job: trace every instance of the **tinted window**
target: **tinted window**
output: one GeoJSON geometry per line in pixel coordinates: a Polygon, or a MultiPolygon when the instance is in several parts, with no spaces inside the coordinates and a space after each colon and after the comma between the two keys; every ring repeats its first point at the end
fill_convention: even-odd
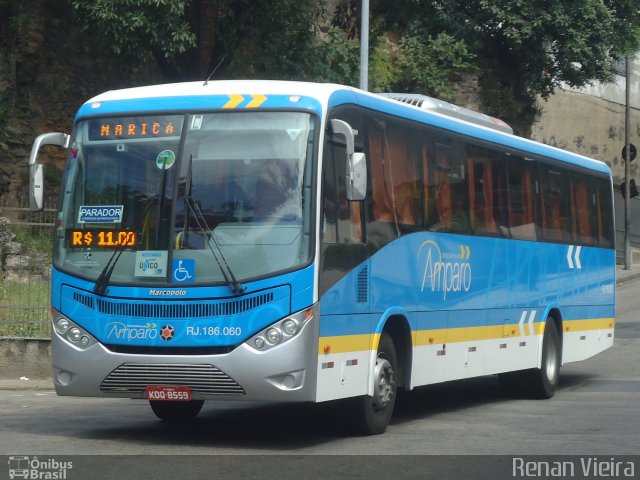
{"type": "Polygon", "coordinates": [[[508,210],[509,230],[510,236],[515,239],[530,240],[536,240],[537,236],[536,232],[534,198],[535,200],[535,171],[533,162],[524,160],[523,158],[511,155],[506,155],[507,169],[508,210]]]}
{"type": "Polygon", "coordinates": [[[570,190],[568,178],[568,172],[564,169],[541,164],[539,172],[540,176],[541,192],[540,199],[541,221],[543,239],[554,242],[570,242],[573,240],[572,229],[572,217],[570,209],[570,190]]]}

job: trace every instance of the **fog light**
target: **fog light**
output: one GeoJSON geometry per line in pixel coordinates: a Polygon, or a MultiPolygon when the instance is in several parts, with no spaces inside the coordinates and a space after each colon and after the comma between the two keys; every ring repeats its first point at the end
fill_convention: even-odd
{"type": "Polygon", "coordinates": [[[261,337],[256,337],[254,340],[254,346],[259,349],[262,349],[264,346],[265,342],[263,338],[261,337]]]}
{"type": "Polygon", "coordinates": [[[71,342],[76,343],[79,341],[81,336],[82,336],[81,331],[76,327],[72,327],[68,332],[67,337],[71,342]]]}
{"type": "Polygon", "coordinates": [[[57,321],[56,320],[55,327],[56,331],[61,335],[63,335],[69,330],[70,326],[70,325],[69,321],[65,318],[60,317],[57,321]]]}
{"type": "Polygon", "coordinates": [[[281,332],[277,329],[276,328],[272,328],[266,331],[266,339],[270,344],[274,345],[280,342],[282,336],[281,332]]]}
{"type": "Polygon", "coordinates": [[[296,334],[298,329],[298,324],[295,320],[291,319],[287,319],[289,320],[284,321],[282,325],[282,329],[285,334],[289,336],[292,336],[296,334]]]}
{"type": "Polygon", "coordinates": [[[89,337],[85,335],[83,336],[82,336],[80,340],[80,344],[84,347],[86,347],[89,345],[90,341],[89,337]]]}

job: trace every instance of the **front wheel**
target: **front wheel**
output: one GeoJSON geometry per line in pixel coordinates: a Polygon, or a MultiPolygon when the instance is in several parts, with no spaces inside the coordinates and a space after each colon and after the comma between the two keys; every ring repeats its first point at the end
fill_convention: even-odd
{"type": "Polygon", "coordinates": [[[202,407],[204,402],[203,400],[181,401],[160,401],[150,400],[149,402],[152,410],[157,417],[163,420],[171,422],[187,421],[196,418],[202,407]]]}
{"type": "Polygon", "coordinates": [[[358,432],[365,435],[374,435],[384,433],[392,417],[397,394],[397,385],[396,381],[397,363],[395,346],[391,338],[387,333],[383,333],[380,338],[376,359],[374,374],[373,396],[365,396],[355,399],[355,407],[354,418],[358,432]]]}

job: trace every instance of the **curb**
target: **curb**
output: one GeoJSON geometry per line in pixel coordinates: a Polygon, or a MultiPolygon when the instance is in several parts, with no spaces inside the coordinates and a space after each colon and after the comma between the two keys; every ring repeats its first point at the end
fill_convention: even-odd
{"type": "Polygon", "coordinates": [[[51,379],[41,380],[8,380],[0,380],[0,391],[5,390],[17,390],[40,391],[53,391],[54,387],[53,383],[51,379]]]}
{"type": "Polygon", "coordinates": [[[616,279],[616,284],[618,285],[626,283],[640,278],[640,272],[636,272],[634,273],[628,274],[624,276],[622,276],[618,275],[616,279]]]}

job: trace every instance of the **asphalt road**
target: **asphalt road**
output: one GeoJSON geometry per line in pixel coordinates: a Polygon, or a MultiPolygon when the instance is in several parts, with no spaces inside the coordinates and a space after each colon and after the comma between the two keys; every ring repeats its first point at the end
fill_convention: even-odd
{"type": "MultiPolygon", "coordinates": [[[[157,421],[145,401],[57,397],[53,391],[0,391],[0,455],[137,455],[254,455],[263,460],[245,478],[253,478],[265,465],[281,466],[307,455],[507,455],[573,455],[606,457],[638,454],[640,449],[640,279],[619,286],[616,339],[614,348],[586,361],[567,365],[562,369],[559,391],[552,400],[533,400],[504,396],[494,376],[422,388],[400,398],[395,416],[385,435],[370,437],[352,437],[345,428],[342,413],[331,406],[269,405],[206,402],[203,410],[194,423],[177,425],[157,421]]],[[[314,467],[331,476],[325,467],[342,462],[347,466],[359,461],[365,464],[358,471],[365,471],[372,461],[349,459],[313,462],[314,467]]],[[[228,457],[217,466],[228,463],[231,472],[238,472],[238,457],[228,457]]],[[[455,471],[457,462],[453,459],[449,467],[455,471]]],[[[286,470],[293,479],[296,468],[286,470]]],[[[308,473],[308,466],[299,466],[308,473]]]]}

